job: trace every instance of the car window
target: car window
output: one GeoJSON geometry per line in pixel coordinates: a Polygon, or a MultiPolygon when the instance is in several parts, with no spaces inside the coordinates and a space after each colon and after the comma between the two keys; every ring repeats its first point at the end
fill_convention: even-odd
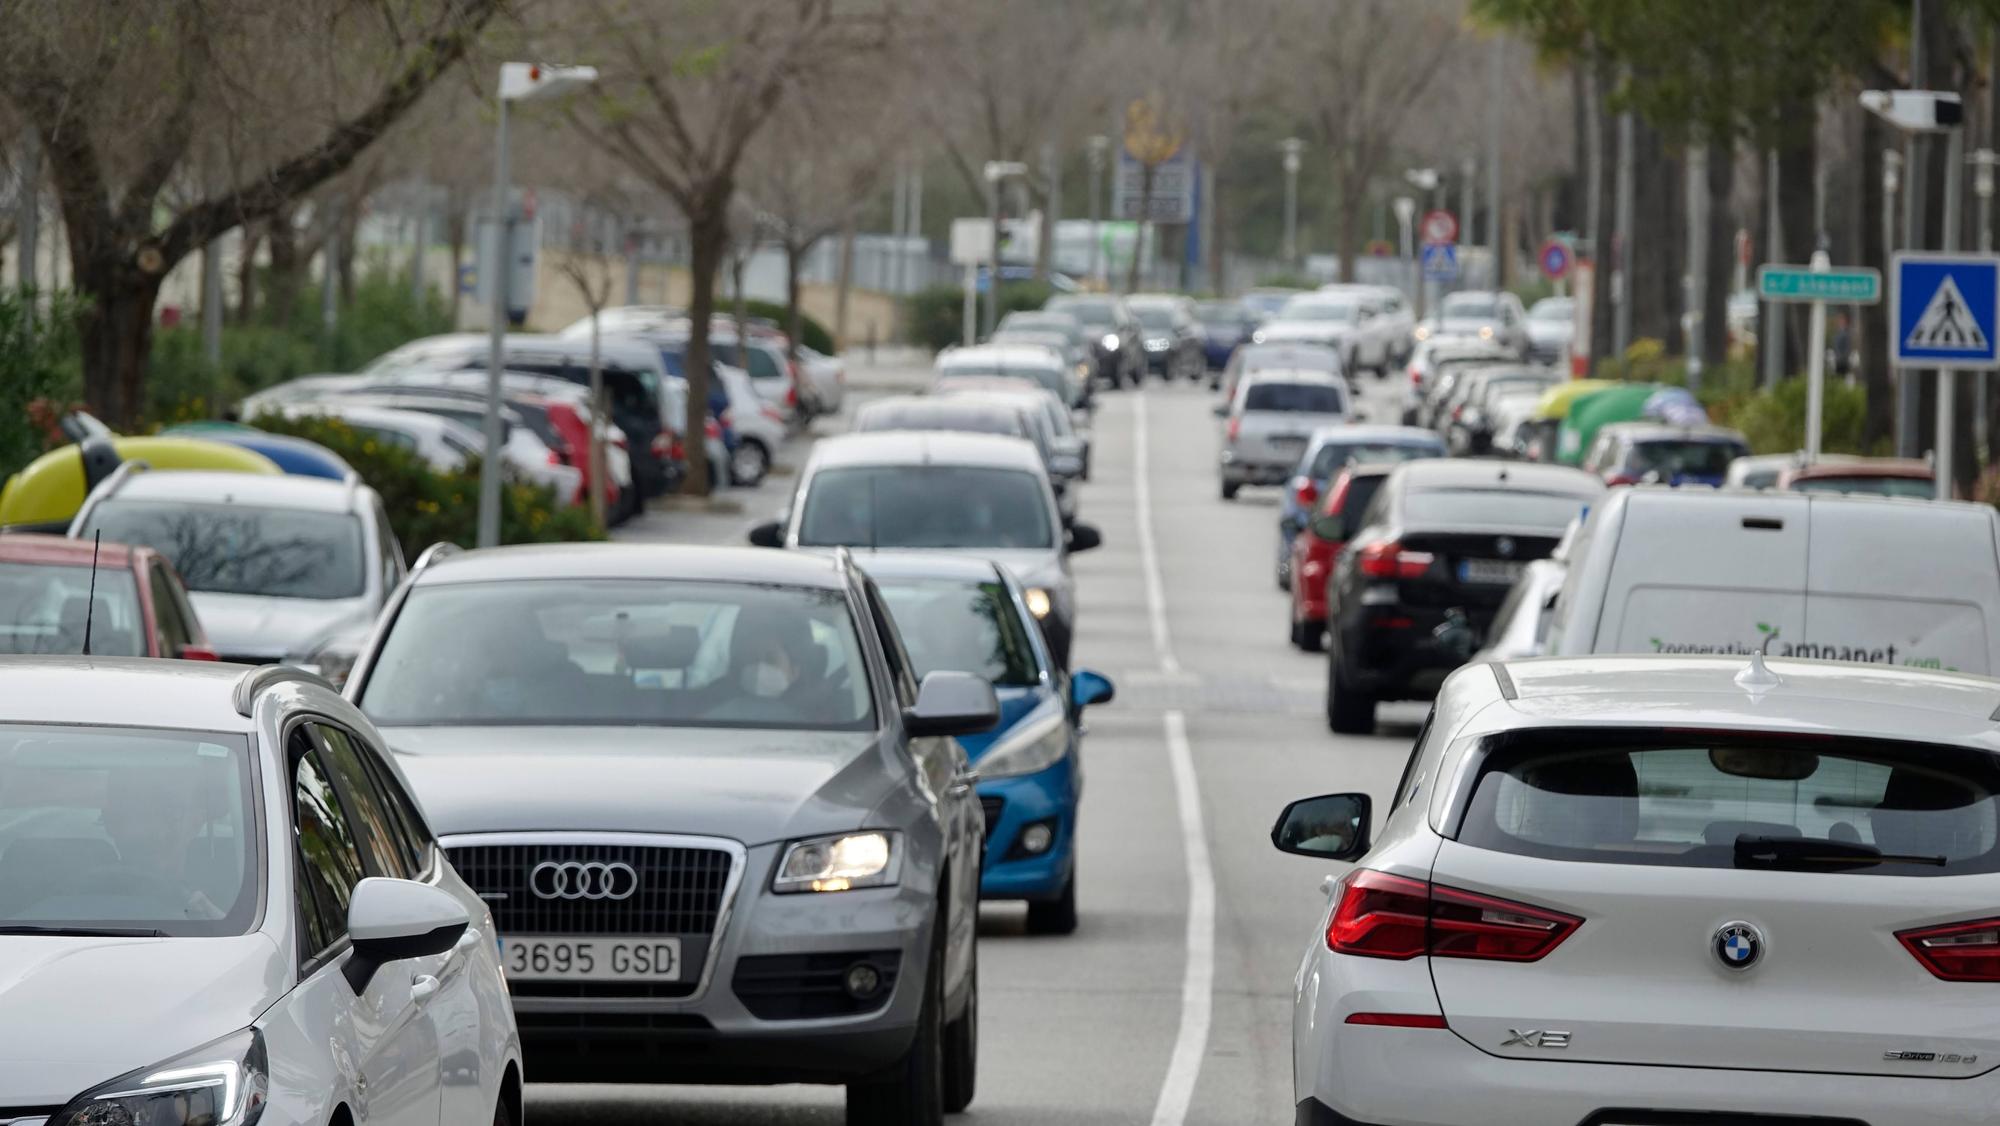
{"type": "Polygon", "coordinates": [[[1054,525],[1042,476],[1023,470],[975,466],[931,465],[917,473],[901,465],[833,468],[814,474],[806,490],[797,537],[801,546],[840,546],[884,548],[934,548],[1051,549],[1054,545],[1054,525]]]}
{"type": "Polygon", "coordinates": [[[1333,384],[1259,381],[1248,386],[1244,400],[1243,410],[1327,414],[1339,414],[1345,411],[1345,395],[1333,384]]]}
{"type": "Polygon", "coordinates": [[[191,642],[191,637],[167,572],[156,566],[149,569],[149,584],[156,626],[156,643],[159,657],[177,657],[182,647],[191,642]]]}
{"type": "Polygon", "coordinates": [[[379,550],[384,563],[383,588],[384,593],[394,588],[401,578],[407,565],[401,544],[387,516],[386,507],[378,498],[370,502],[370,508],[376,527],[379,550]]]}
{"type": "Polygon", "coordinates": [[[97,568],[94,612],[91,595],[91,567],[0,562],[0,654],[81,654],[88,620],[92,654],[110,656],[145,656],[145,629],[134,575],[128,568],[97,568]]]}
{"type": "Polygon", "coordinates": [[[302,959],[312,960],[347,936],[346,913],[354,888],[365,874],[348,818],[303,729],[294,734],[290,747],[294,758],[293,813],[299,882],[299,907],[303,922],[302,959]]]}
{"type": "Polygon", "coordinates": [[[907,708],[914,705],[917,693],[917,673],[901,634],[879,588],[871,581],[864,581],[863,586],[865,600],[888,664],[892,683],[901,706],[907,708]]]}
{"type": "Polygon", "coordinates": [[[1525,731],[1492,741],[1473,785],[1460,837],[1465,845],[1519,855],[1597,863],[1707,868],[1768,867],[1744,856],[1747,849],[1779,847],[1822,858],[1805,866],[1820,875],[1944,876],[2000,870],[2000,767],[1984,751],[1869,740],[1760,737],[1525,731]]]}
{"type": "Polygon", "coordinates": [[[378,725],[493,725],[640,726],[867,731],[875,726],[868,675],[847,603],[841,591],[737,582],[687,582],[647,579],[535,579],[419,586],[409,594],[384,643],[360,700],[378,725]]]}
{"type": "Polygon", "coordinates": [[[764,380],[783,379],[787,376],[774,353],[760,346],[751,346],[746,351],[748,362],[747,371],[753,379],[764,380]]]}
{"type": "Polygon", "coordinates": [[[434,837],[410,796],[394,775],[384,759],[376,756],[363,756],[363,767],[374,781],[376,792],[381,795],[394,823],[399,845],[405,857],[408,870],[420,877],[430,868],[434,837]]]}
{"type": "Polygon", "coordinates": [[[1040,671],[1026,623],[1021,620],[1009,590],[998,581],[978,582],[893,578],[877,581],[919,677],[940,670],[960,671],[982,676],[998,687],[1028,687],[1040,683],[1040,671]]]}
{"type": "Polygon", "coordinates": [[[319,741],[320,759],[338,786],[345,809],[349,812],[357,846],[369,874],[407,879],[413,875],[407,852],[403,849],[395,819],[364,765],[354,736],[339,727],[325,723],[309,724],[319,741]]]}
{"type": "Polygon", "coordinates": [[[1658,472],[1665,481],[1683,475],[1720,477],[1726,473],[1729,463],[1737,457],[1746,455],[1749,451],[1738,443],[1707,440],[1673,440],[1638,441],[1627,453],[1625,464],[1628,471],[1636,475],[1658,472]]]}
{"type": "Polygon", "coordinates": [[[168,558],[191,591],[324,600],[361,596],[365,585],[360,521],[346,513],[286,508],[113,497],[91,507],[82,534],[101,531],[107,539],[148,546],[168,558]]]}
{"type": "Polygon", "coordinates": [[[1937,487],[1933,479],[1917,477],[1873,476],[1862,475],[1850,477],[1813,477],[1794,481],[1790,487],[1794,491],[1803,492],[1871,495],[1928,499],[1936,497],[1937,487]]]}

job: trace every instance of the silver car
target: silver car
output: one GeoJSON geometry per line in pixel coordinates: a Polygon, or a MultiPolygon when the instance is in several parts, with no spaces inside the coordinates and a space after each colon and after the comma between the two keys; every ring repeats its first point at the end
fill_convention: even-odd
{"type": "Polygon", "coordinates": [[[1351,421],[1347,383],[1340,376],[1308,371],[1269,371],[1250,376],[1240,383],[1229,407],[1219,465],[1221,498],[1233,499],[1244,484],[1281,484],[1291,476],[1316,429],[1351,421]]]}
{"type": "Polygon", "coordinates": [[[949,670],[917,678],[878,590],[844,555],[639,545],[566,545],[429,553],[390,606],[345,689],[387,735],[458,869],[492,906],[518,1021],[537,1080],[846,1084],[850,1123],[927,1125],[971,1101],[975,1069],[976,913],[984,823],[966,753],[954,737],[992,728],[999,710],[989,682],[949,670]]]}

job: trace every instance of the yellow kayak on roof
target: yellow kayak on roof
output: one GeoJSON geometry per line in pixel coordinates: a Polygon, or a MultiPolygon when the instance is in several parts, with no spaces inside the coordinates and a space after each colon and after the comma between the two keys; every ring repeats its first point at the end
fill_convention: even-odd
{"type": "Polygon", "coordinates": [[[1581,379],[1559,383],[1552,387],[1543,395],[1536,408],[1533,418],[1561,420],[1566,417],[1574,401],[1583,396],[1619,385],[1619,381],[1599,379],[1581,379]]]}
{"type": "Polygon", "coordinates": [[[273,475],[283,472],[270,458],[245,448],[194,438],[170,436],[96,437],[47,452],[8,479],[0,489],[0,527],[15,529],[65,530],[91,490],[127,460],[145,461],[153,470],[211,470],[273,475]]]}

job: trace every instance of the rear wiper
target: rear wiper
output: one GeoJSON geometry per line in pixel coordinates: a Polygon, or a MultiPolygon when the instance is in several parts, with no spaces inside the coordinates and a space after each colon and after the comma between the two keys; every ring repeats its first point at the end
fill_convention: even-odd
{"type": "Polygon", "coordinates": [[[1772,868],[1797,865],[1845,868],[1891,863],[1943,866],[1948,862],[1945,856],[1889,854],[1869,844],[1823,838],[1781,837],[1745,834],[1737,836],[1734,853],[1736,866],[1740,868],[1772,868]]]}
{"type": "Polygon", "coordinates": [[[25,925],[0,925],[0,936],[34,935],[86,937],[132,937],[136,938],[167,937],[166,932],[155,929],[127,928],[101,928],[25,925]]]}

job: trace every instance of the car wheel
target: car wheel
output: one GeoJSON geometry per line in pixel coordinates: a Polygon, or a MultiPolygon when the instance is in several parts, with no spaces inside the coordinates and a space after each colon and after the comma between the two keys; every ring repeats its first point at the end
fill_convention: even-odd
{"type": "Polygon", "coordinates": [[[1276,573],[1277,585],[1279,590],[1289,592],[1292,588],[1292,578],[1288,552],[1279,558],[1276,573]]]}
{"type": "Polygon", "coordinates": [[[1240,484],[1224,481],[1220,487],[1220,495],[1223,500],[1234,500],[1240,488],[1240,484]]]}
{"type": "Polygon", "coordinates": [[[770,463],[770,453],[760,440],[745,438],[739,442],[737,449],[730,456],[730,474],[732,483],[741,486],[754,486],[760,483],[768,471],[770,463]]]}
{"type": "Polygon", "coordinates": [[[1339,659],[1333,656],[1328,662],[1329,667],[1326,709],[1330,729],[1337,734],[1371,734],[1375,726],[1376,699],[1346,686],[1340,674],[1339,659]]]}
{"type": "Polygon", "coordinates": [[[978,1020],[978,971],[976,943],[973,950],[967,999],[961,1016],[945,1026],[943,1052],[943,1109],[946,1114],[956,1114],[966,1109],[973,1101],[976,1087],[978,1020]]]}
{"type": "Polygon", "coordinates": [[[513,1126],[512,1116],[503,1092],[502,1096],[496,1104],[493,1120],[493,1126],[513,1126]]]}
{"type": "Polygon", "coordinates": [[[849,1126],[941,1126],[944,1110],[943,1010],[944,1006],[943,967],[945,952],[946,904],[940,899],[934,924],[936,932],[926,970],[919,1020],[911,1045],[900,1061],[864,1080],[849,1083],[846,1088],[846,1121],[849,1126]]]}
{"type": "Polygon", "coordinates": [[[1294,644],[1303,651],[1314,653],[1321,652],[1324,648],[1324,639],[1326,624],[1323,620],[1307,620],[1295,622],[1293,628],[1293,636],[1294,644]]]}
{"type": "Polygon", "coordinates": [[[1075,932],[1078,922],[1076,895],[1076,875],[1073,869],[1059,897],[1048,901],[1029,901],[1026,930],[1033,935],[1067,935],[1075,932]]]}

